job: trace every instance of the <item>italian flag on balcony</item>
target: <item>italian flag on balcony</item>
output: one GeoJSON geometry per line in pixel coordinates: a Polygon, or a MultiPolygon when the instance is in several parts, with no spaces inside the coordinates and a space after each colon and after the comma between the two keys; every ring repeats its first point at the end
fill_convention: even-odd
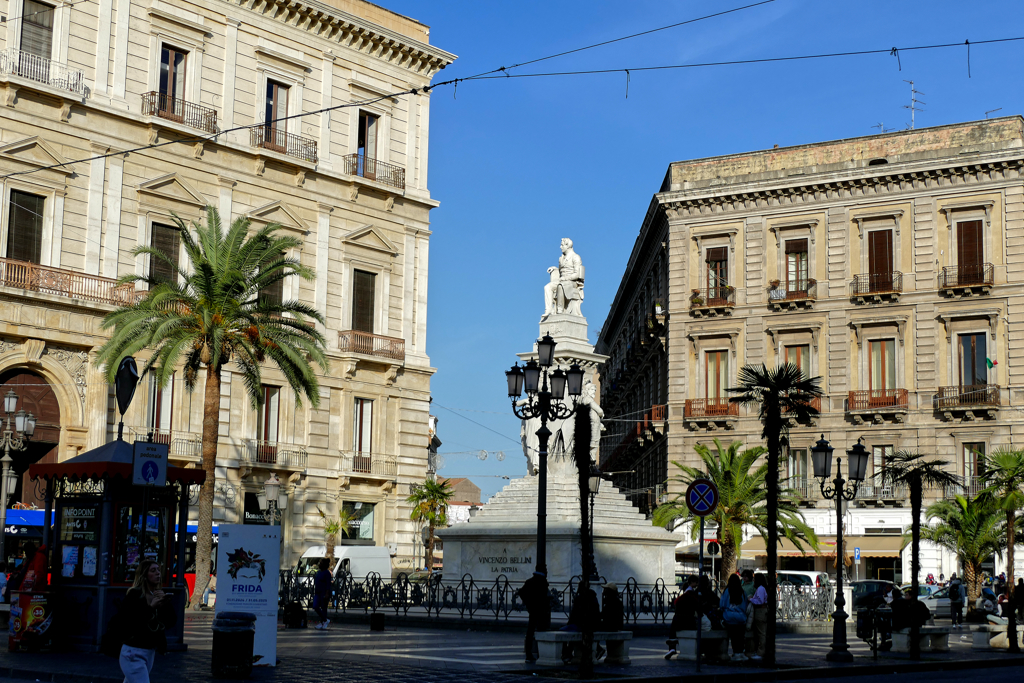
{"type": "Polygon", "coordinates": [[[987,367],[990,369],[994,367],[994,366],[998,364],[998,361],[994,361],[990,359],[986,358],[987,367]]]}

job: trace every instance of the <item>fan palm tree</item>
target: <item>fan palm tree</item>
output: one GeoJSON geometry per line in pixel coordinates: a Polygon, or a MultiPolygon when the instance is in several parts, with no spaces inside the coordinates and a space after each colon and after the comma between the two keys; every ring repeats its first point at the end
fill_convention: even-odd
{"type": "MultiPolygon", "coordinates": [[[[881,486],[906,486],[909,490],[911,506],[911,524],[912,536],[911,569],[912,599],[917,601],[919,592],[921,519],[924,488],[956,486],[959,482],[957,477],[947,469],[949,462],[938,459],[927,460],[923,454],[902,449],[895,452],[885,464],[881,473],[876,475],[881,481],[881,486]]],[[[915,621],[912,631],[910,646],[910,658],[919,658],[918,625],[915,621]]]]}
{"type": "MultiPolygon", "coordinates": [[[[762,424],[762,437],[766,442],[767,449],[766,494],[766,513],[768,521],[767,539],[768,615],[776,614],[777,592],[776,579],[779,521],[779,474],[782,438],[789,425],[783,414],[804,422],[819,412],[811,405],[812,398],[821,397],[820,377],[808,378],[795,364],[783,364],[771,369],[763,365],[747,365],[739,370],[738,387],[727,389],[734,394],[731,401],[750,406],[757,406],[759,419],[762,424]]],[[[768,618],[764,661],[768,664],[775,664],[775,619],[768,618]]]]}
{"type": "Polygon", "coordinates": [[[921,537],[955,554],[963,566],[969,604],[973,606],[981,591],[982,563],[993,555],[1001,555],[1006,542],[1006,532],[1001,511],[993,498],[981,495],[971,500],[957,494],[953,499],[938,500],[926,509],[927,518],[936,520],[937,524],[921,527],[921,537]]]}
{"type": "MultiPolygon", "coordinates": [[[[1024,600],[1024,595],[1017,595],[1015,588],[1015,573],[1014,569],[1016,536],[1015,529],[1015,520],[1018,512],[1024,508],[1024,450],[1016,450],[1004,448],[997,450],[984,458],[984,472],[981,478],[987,486],[983,494],[992,496],[1005,515],[1005,527],[1007,539],[1007,583],[1015,600],[1019,601],[1024,600]]],[[[1009,609],[1008,629],[1009,649],[1013,652],[1019,651],[1016,617],[1017,610],[1009,609]]]]}
{"type": "Polygon", "coordinates": [[[433,557],[435,541],[435,528],[447,526],[447,504],[451,500],[453,492],[448,481],[443,479],[440,483],[428,478],[423,483],[414,487],[411,495],[406,500],[414,505],[410,518],[421,523],[426,522],[428,526],[428,536],[425,548],[426,559],[428,574],[432,574],[433,568],[433,557]]]}
{"type": "MultiPolygon", "coordinates": [[[[735,571],[739,560],[743,526],[748,525],[756,529],[763,538],[767,538],[768,523],[766,486],[768,463],[763,460],[756,466],[757,461],[767,450],[762,446],[743,449],[742,441],[734,441],[726,449],[716,437],[714,441],[715,451],[703,444],[697,444],[694,449],[703,462],[703,470],[673,462],[681,472],[673,478],[683,491],[696,478],[706,478],[715,483],[719,494],[718,506],[708,518],[718,524],[718,537],[722,552],[719,579],[723,582],[735,571]]],[[[806,523],[788,489],[780,492],[778,514],[782,533],[799,549],[803,549],[801,542],[806,541],[816,550],[818,545],[817,536],[806,523]]],[[[653,520],[657,526],[671,527],[681,523],[697,521],[687,506],[684,492],[655,510],[653,520]]],[[[692,530],[695,540],[699,535],[699,525],[693,525],[692,530]]]]}
{"type": "Polygon", "coordinates": [[[151,353],[142,373],[153,372],[158,386],[164,387],[182,366],[185,387],[190,393],[196,389],[201,369],[205,371],[202,441],[202,466],[207,475],[199,496],[195,594],[201,595],[208,584],[212,538],[212,520],[219,432],[222,370],[230,363],[241,376],[253,410],[263,405],[262,368],[269,362],[281,371],[300,404],[304,395],[315,408],[319,405],[319,384],[313,365],[328,372],[324,338],[313,322],[325,323],[322,315],[312,307],[299,301],[278,301],[262,294],[291,276],[313,281],[314,271],[283,254],[302,245],[296,237],[280,235],[278,224],[269,224],[250,233],[250,220],[240,217],[224,232],[217,209],[207,206],[205,223],[192,222],[191,229],[176,215],[174,219],[188,260],[181,265],[154,247],[137,247],[132,253],[163,261],[176,273],[175,281],[162,280],[152,275],[127,275],[120,279],[120,284],[148,283],[149,293],[136,303],[120,307],[103,318],[102,328],[112,331],[110,340],[99,349],[98,358],[111,382],[122,357],[142,352],[151,353]]]}

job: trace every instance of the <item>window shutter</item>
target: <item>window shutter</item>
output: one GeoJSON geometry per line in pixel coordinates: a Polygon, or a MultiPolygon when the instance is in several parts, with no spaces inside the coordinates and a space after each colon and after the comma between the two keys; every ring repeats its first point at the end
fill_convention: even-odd
{"type": "Polygon", "coordinates": [[[13,189],[10,194],[10,208],[7,244],[7,258],[38,264],[41,262],[41,250],[43,215],[45,201],[44,197],[18,191],[13,189]]]}
{"type": "Polygon", "coordinates": [[[982,221],[958,222],[958,245],[958,266],[975,266],[981,264],[983,258],[982,235],[982,221]]]}
{"type": "Polygon", "coordinates": [[[795,240],[787,240],[785,243],[785,254],[796,253],[806,253],[808,250],[808,239],[797,239],[795,240]]]}
{"type": "Polygon", "coordinates": [[[871,274],[890,274],[893,270],[892,247],[892,230],[878,230],[869,233],[869,267],[871,274]]]}
{"type": "Polygon", "coordinates": [[[707,263],[727,262],[727,247],[707,248],[706,257],[707,263]]]}
{"type": "Polygon", "coordinates": [[[177,282],[177,270],[180,247],[180,233],[177,227],[153,223],[151,237],[151,247],[170,258],[174,265],[173,267],[165,261],[154,256],[150,256],[150,272],[152,277],[163,282],[177,282]]]}
{"type": "Polygon", "coordinates": [[[23,7],[23,15],[20,50],[50,61],[52,53],[52,31],[54,15],[54,7],[32,0],[25,0],[23,7]]]}
{"type": "Polygon", "coordinates": [[[373,333],[374,323],[375,289],[375,274],[357,270],[354,274],[354,289],[352,323],[352,330],[373,333]]]}

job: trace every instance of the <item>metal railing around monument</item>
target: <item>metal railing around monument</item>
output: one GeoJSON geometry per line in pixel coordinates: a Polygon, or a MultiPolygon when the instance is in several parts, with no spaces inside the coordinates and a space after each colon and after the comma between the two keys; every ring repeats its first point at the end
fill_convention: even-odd
{"type": "MultiPolygon", "coordinates": [[[[523,582],[513,582],[503,575],[487,581],[479,581],[467,574],[457,581],[445,581],[437,574],[428,579],[401,574],[389,582],[378,574],[372,573],[365,578],[354,579],[350,576],[335,576],[328,612],[333,616],[387,612],[403,617],[452,618],[505,621],[528,617],[518,594],[523,582]]],[[[619,588],[626,624],[671,622],[674,611],[673,604],[681,591],[659,579],[655,584],[640,584],[630,578],[619,588]]],[[[786,585],[779,587],[778,620],[788,621],[829,619],[833,610],[834,588],[830,585],[822,588],[786,585]]],[[[295,601],[308,608],[312,605],[313,591],[312,575],[297,576],[292,570],[280,570],[279,603],[283,605],[295,601]]],[[[575,577],[567,584],[549,586],[549,596],[553,618],[568,617],[581,577],[575,577]]]]}

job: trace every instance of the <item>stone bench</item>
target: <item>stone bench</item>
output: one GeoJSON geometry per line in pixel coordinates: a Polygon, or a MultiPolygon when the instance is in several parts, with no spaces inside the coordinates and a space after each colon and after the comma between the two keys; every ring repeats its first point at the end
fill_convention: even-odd
{"type": "MultiPolygon", "coordinates": [[[[972,650],[981,650],[1009,649],[1008,626],[1004,624],[997,624],[987,623],[972,628],[972,650]]],[[[1024,648],[1024,626],[1018,624],[1017,633],[1019,644],[1024,648]]]]}
{"type": "MultiPolygon", "coordinates": [[[[542,666],[563,666],[562,655],[562,646],[566,643],[582,643],[584,634],[580,632],[564,631],[544,631],[535,633],[539,657],[536,663],[542,666]]],[[[629,642],[633,636],[631,631],[618,631],[616,632],[594,632],[593,637],[594,645],[603,641],[607,650],[607,654],[604,663],[612,665],[630,665],[629,650],[629,642]]]]}
{"type": "MultiPolygon", "coordinates": [[[[722,630],[701,631],[701,652],[709,660],[728,660],[728,650],[729,642],[727,632],[722,630]]],[[[676,637],[678,641],[676,658],[696,661],[696,640],[697,632],[693,630],[677,632],[676,637]]]]}
{"type": "MultiPolygon", "coordinates": [[[[919,630],[919,647],[921,652],[949,652],[948,637],[952,629],[946,626],[921,626],[919,630]]],[[[892,636],[892,651],[899,652],[910,652],[911,629],[905,628],[893,631],[892,636]]]]}

